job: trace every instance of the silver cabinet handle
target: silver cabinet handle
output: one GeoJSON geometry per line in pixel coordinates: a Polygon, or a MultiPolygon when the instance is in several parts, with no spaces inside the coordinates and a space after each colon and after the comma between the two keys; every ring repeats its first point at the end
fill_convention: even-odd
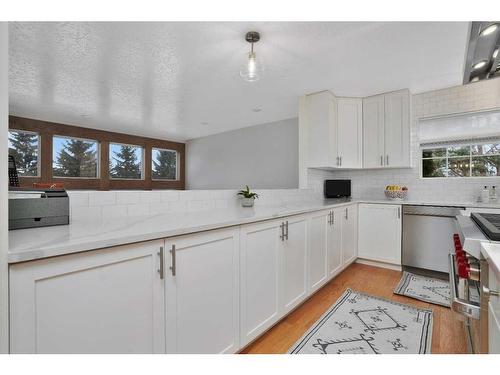
{"type": "Polygon", "coordinates": [[[331,210],[329,213],[329,222],[328,220],[329,225],[332,225],[333,215],[332,216],[333,212],[331,210]]]}
{"type": "Polygon", "coordinates": [[[483,285],[482,290],[485,296],[488,298],[492,296],[496,297],[500,297],[500,292],[490,290],[489,288],[483,285]]]}
{"type": "Polygon", "coordinates": [[[401,217],[401,209],[402,208],[398,207],[398,219],[402,218],[401,217]]]}
{"type": "Polygon", "coordinates": [[[383,155],[381,155],[380,158],[380,165],[383,166],[383,155]]]}
{"type": "Polygon", "coordinates": [[[170,251],[171,255],[171,260],[172,262],[170,268],[172,275],[172,276],[176,276],[176,247],[173,243],[170,251]]]}
{"type": "Polygon", "coordinates": [[[339,166],[340,165],[339,156],[337,156],[336,159],[336,165],[339,166]]]}
{"type": "Polygon", "coordinates": [[[340,162],[340,166],[342,166],[342,156],[339,157],[340,162]]]}
{"type": "Polygon", "coordinates": [[[345,218],[347,221],[348,217],[348,209],[346,206],[345,213],[345,218]]]}
{"type": "Polygon", "coordinates": [[[289,238],[289,227],[288,223],[289,224],[287,220],[286,222],[286,240],[290,239],[289,238]]]}
{"type": "Polygon", "coordinates": [[[332,225],[336,224],[335,223],[335,220],[334,211],[331,211],[332,225]]]}
{"type": "Polygon", "coordinates": [[[386,165],[389,165],[389,156],[387,153],[386,158],[386,165]]]}
{"type": "Polygon", "coordinates": [[[160,279],[164,279],[164,246],[160,247],[160,251],[157,253],[159,257],[159,263],[160,261],[158,273],[160,274],[160,279]]]}
{"type": "Polygon", "coordinates": [[[283,221],[280,225],[281,232],[280,237],[280,238],[283,242],[285,238],[284,227],[285,225],[283,221]]]}

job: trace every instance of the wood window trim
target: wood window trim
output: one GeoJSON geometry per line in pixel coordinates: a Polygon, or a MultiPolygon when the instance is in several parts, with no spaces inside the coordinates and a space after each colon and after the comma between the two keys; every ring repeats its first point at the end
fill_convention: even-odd
{"type": "Polygon", "coordinates": [[[185,144],[183,143],[107,131],[20,117],[14,116],[9,116],[9,130],[21,130],[39,133],[40,138],[39,153],[40,177],[26,177],[20,176],[21,187],[32,187],[34,183],[63,183],[66,189],[82,189],[105,190],[134,189],[144,190],[159,189],[170,189],[185,190],[185,144]],[[100,143],[100,177],[96,179],[62,178],[56,178],[52,176],[52,136],[64,136],[95,140],[100,143]],[[144,180],[118,180],[109,178],[109,143],[120,143],[137,145],[144,148],[144,180]],[[179,180],[152,180],[152,148],[168,149],[177,151],[179,180]]]}

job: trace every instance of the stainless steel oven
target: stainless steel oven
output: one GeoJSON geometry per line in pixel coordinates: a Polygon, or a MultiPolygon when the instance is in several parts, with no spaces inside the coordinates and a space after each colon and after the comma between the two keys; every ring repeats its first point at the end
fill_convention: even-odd
{"type": "Polygon", "coordinates": [[[484,258],[479,259],[466,252],[462,246],[462,241],[459,235],[455,234],[453,238],[453,242],[455,249],[455,253],[450,255],[450,273],[449,273],[451,293],[451,309],[457,313],[464,322],[470,352],[484,354],[488,353],[488,297],[483,291],[483,287],[487,286],[488,278],[488,265],[484,258]]]}

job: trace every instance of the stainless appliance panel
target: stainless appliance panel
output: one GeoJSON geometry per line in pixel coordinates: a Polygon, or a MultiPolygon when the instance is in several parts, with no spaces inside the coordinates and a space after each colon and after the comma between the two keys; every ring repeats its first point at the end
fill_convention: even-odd
{"type": "Polygon", "coordinates": [[[403,266],[419,268],[447,273],[449,272],[449,265],[448,256],[453,249],[451,239],[457,231],[456,218],[464,208],[460,207],[420,206],[405,205],[403,208],[403,225],[402,262],[403,266]]]}

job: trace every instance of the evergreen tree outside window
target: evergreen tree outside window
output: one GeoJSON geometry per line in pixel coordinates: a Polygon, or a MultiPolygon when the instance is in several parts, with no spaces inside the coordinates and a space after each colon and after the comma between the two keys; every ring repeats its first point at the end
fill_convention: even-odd
{"type": "Polygon", "coordinates": [[[98,166],[99,162],[98,147],[98,142],[93,140],[88,140],[58,136],[53,136],[53,176],[67,178],[98,178],[98,166]]]}
{"type": "Polygon", "coordinates": [[[19,176],[34,177],[39,176],[39,161],[38,157],[39,153],[39,136],[37,133],[17,130],[11,130],[9,133],[9,154],[15,158],[17,168],[19,176]]]}
{"type": "Polygon", "coordinates": [[[143,179],[143,148],[139,146],[120,144],[110,143],[109,156],[110,154],[109,166],[110,178],[115,179],[136,179],[138,180],[143,179]]]}
{"type": "Polygon", "coordinates": [[[177,180],[177,152],[173,150],[170,150],[154,148],[152,150],[152,178],[155,180],[177,180]]]}

